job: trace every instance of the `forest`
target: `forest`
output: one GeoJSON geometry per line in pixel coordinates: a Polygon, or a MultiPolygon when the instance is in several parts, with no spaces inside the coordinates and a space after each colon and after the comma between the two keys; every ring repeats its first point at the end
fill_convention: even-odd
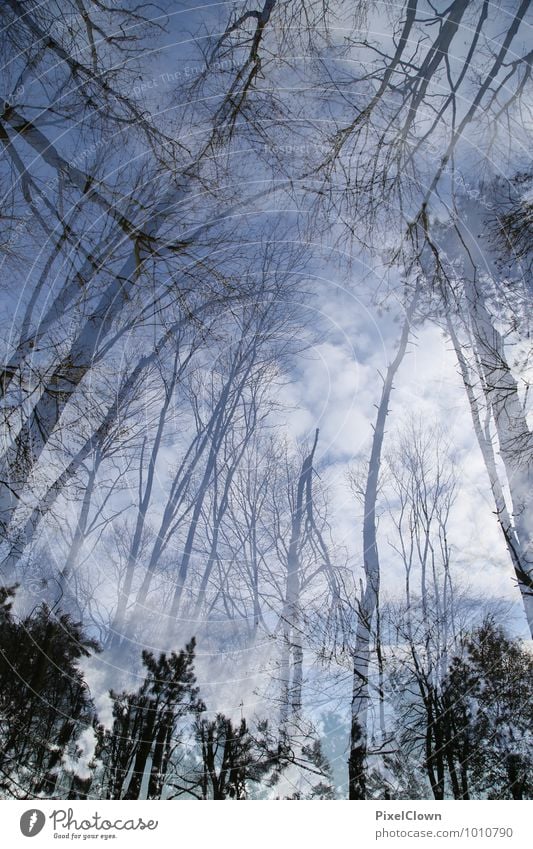
{"type": "Polygon", "coordinates": [[[533,288],[533,2],[523,0],[248,0],[217,4],[135,0],[4,0],[0,7],[2,86],[0,109],[0,799],[204,800],[533,799],[533,349],[531,344],[533,288]]]}

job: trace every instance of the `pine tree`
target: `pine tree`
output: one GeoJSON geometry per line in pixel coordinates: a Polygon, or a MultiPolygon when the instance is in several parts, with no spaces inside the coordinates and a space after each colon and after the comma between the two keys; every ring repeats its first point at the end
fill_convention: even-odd
{"type": "Polygon", "coordinates": [[[112,691],[114,723],[111,731],[100,730],[100,756],[104,764],[104,785],[107,798],[120,799],[162,799],[167,775],[172,766],[172,758],[178,742],[178,725],[180,720],[189,713],[201,710],[203,706],[198,697],[193,668],[195,642],[194,637],[180,653],[161,654],[157,660],[151,652],[143,651],[142,658],[146,673],[142,686],[134,693],[112,691]]]}
{"type": "Polygon", "coordinates": [[[98,644],[84,634],[81,624],[74,621],[69,615],[55,612],[43,603],[32,613],[19,621],[13,616],[11,608],[16,587],[0,590],[0,768],[2,775],[2,789],[17,798],[29,795],[52,796],[56,793],[62,773],[62,762],[69,750],[75,749],[76,738],[91,725],[94,713],[88,689],[78,665],[79,660],[98,650],[98,644]]]}
{"type": "Polygon", "coordinates": [[[448,763],[453,763],[473,798],[512,799],[532,798],[533,793],[533,740],[532,736],[533,710],[531,695],[533,688],[533,655],[517,641],[506,636],[503,630],[489,619],[466,639],[462,653],[453,658],[444,688],[444,696],[447,707],[447,723],[450,729],[448,748],[448,763]]]}

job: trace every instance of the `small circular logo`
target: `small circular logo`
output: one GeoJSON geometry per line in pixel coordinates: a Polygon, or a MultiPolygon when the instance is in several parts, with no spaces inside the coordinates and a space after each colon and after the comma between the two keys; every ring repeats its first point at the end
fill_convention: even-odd
{"type": "Polygon", "coordinates": [[[20,829],[23,835],[27,837],[33,837],[40,833],[44,826],[46,821],[45,813],[37,809],[30,809],[22,814],[20,821],[20,829]]]}

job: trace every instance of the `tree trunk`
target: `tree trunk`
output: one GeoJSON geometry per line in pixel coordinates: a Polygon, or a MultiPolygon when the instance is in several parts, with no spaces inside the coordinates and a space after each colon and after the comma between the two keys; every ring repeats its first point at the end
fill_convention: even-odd
{"type": "Polygon", "coordinates": [[[418,283],[407,311],[396,356],[388,368],[384,382],[375,425],[365,491],[364,506],[363,535],[364,569],[366,586],[357,611],[358,620],[353,658],[353,679],[351,709],[350,749],[348,762],[350,799],[366,799],[366,763],[368,744],[368,712],[370,704],[369,671],[373,621],[376,614],[379,598],[380,573],[377,537],[376,507],[379,476],[386,421],[394,379],[406,352],[413,317],[420,296],[418,283]]]}

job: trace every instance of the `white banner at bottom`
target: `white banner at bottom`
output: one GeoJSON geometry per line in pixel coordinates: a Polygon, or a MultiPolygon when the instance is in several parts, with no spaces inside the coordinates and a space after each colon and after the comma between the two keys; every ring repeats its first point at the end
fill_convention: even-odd
{"type": "Polygon", "coordinates": [[[179,847],[193,843],[201,849],[212,845],[219,849],[243,849],[304,847],[308,849],[334,849],[338,845],[345,849],[404,846],[422,849],[433,847],[505,847],[519,849],[533,845],[532,830],[533,803],[528,801],[384,801],[380,802],[316,801],[250,801],[239,804],[203,804],[193,801],[55,801],[46,800],[12,801],[2,801],[2,842],[5,847],[31,846],[35,849],[72,844],[115,847],[121,849],[132,847],[179,847]]]}

